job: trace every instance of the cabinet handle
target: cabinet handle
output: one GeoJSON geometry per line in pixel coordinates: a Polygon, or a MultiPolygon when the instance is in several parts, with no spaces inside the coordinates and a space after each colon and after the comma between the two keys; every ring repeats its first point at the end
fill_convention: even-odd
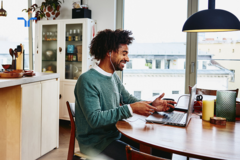
{"type": "Polygon", "coordinates": [[[60,95],[62,94],[59,94],[59,98],[60,100],[62,96],[60,95]]]}
{"type": "Polygon", "coordinates": [[[60,48],[59,46],[59,52],[63,51],[62,50],[61,46],[60,48]]]}

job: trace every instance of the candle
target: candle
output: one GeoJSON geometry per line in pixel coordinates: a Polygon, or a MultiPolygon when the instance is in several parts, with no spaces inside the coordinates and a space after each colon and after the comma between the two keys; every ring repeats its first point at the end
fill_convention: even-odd
{"type": "Polygon", "coordinates": [[[203,100],[202,103],[202,119],[206,121],[210,121],[210,117],[214,117],[214,100],[203,100]]]}

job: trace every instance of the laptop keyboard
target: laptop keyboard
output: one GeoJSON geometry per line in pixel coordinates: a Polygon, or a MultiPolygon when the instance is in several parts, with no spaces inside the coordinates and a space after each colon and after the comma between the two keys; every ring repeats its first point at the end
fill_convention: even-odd
{"type": "Polygon", "coordinates": [[[175,113],[171,115],[170,113],[167,117],[164,117],[163,120],[162,118],[163,122],[175,123],[179,123],[182,119],[184,115],[184,113],[175,113]]]}

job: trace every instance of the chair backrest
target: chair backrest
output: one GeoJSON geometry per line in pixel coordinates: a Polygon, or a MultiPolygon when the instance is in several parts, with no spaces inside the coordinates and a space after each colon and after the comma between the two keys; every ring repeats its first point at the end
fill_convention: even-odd
{"type": "MultiPolygon", "coordinates": [[[[213,90],[205,89],[197,88],[196,93],[197,94],[208,95],[212,95],[216,96],[217,94],[217,90],[213,90]]],[[[236,90],[226,90],[228,91],[232,91],[236,92],[236,98],[238,95],[238,89],[239,91],[238,87],[236,90]]],[[[189,94],[191,92],[191,88],[193,87],[189,86],[189,94]]]]}
{"type": "Polygon", "coordinates": [[[67,160],[72,160],[74,154],[75,140],[75,122],[73,118],[75,115],[75,105],[74,103],[70,103],[67,101],[66,103],[70,119],[71,125],[71,132],[69,145],[68,156],[67,160]]]}
{"type": "Polygon", "coordinates": [[[69,103],[70,109],[73,117],[75,117],[75,103],[69,103]]]}
{"type": "Polygon", "coordinates": [[[138,151],[137,151],[133,149],[128,145],[127,145],[125,149],[126,149],[126,152],[127,160],[166,160],[166,159],[158,157],[151,155],[138,151]]]}

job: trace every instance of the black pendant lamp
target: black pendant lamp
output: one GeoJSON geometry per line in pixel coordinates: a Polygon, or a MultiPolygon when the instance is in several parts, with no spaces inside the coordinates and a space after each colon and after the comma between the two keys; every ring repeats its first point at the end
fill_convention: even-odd
{"type": "Polygon", "coordinates": [[[240,23],[237,17],[231,13],[227,11],[219,9],[215,9],[215,0],[209,0],[208,3],[208,8],[207,10],[203,10],[196,13],[189,17],[185,23],[182,30],[184,32],[219,32],[232,31],[236,31],[240,30],[240,23]]]}
{"type": "Polygon", "coordinates": [[[6,17],[7,16],[7,12],[3,9],[3,0],[1,2],[0,16],[1,17],[2,16],[6,17]]]}

